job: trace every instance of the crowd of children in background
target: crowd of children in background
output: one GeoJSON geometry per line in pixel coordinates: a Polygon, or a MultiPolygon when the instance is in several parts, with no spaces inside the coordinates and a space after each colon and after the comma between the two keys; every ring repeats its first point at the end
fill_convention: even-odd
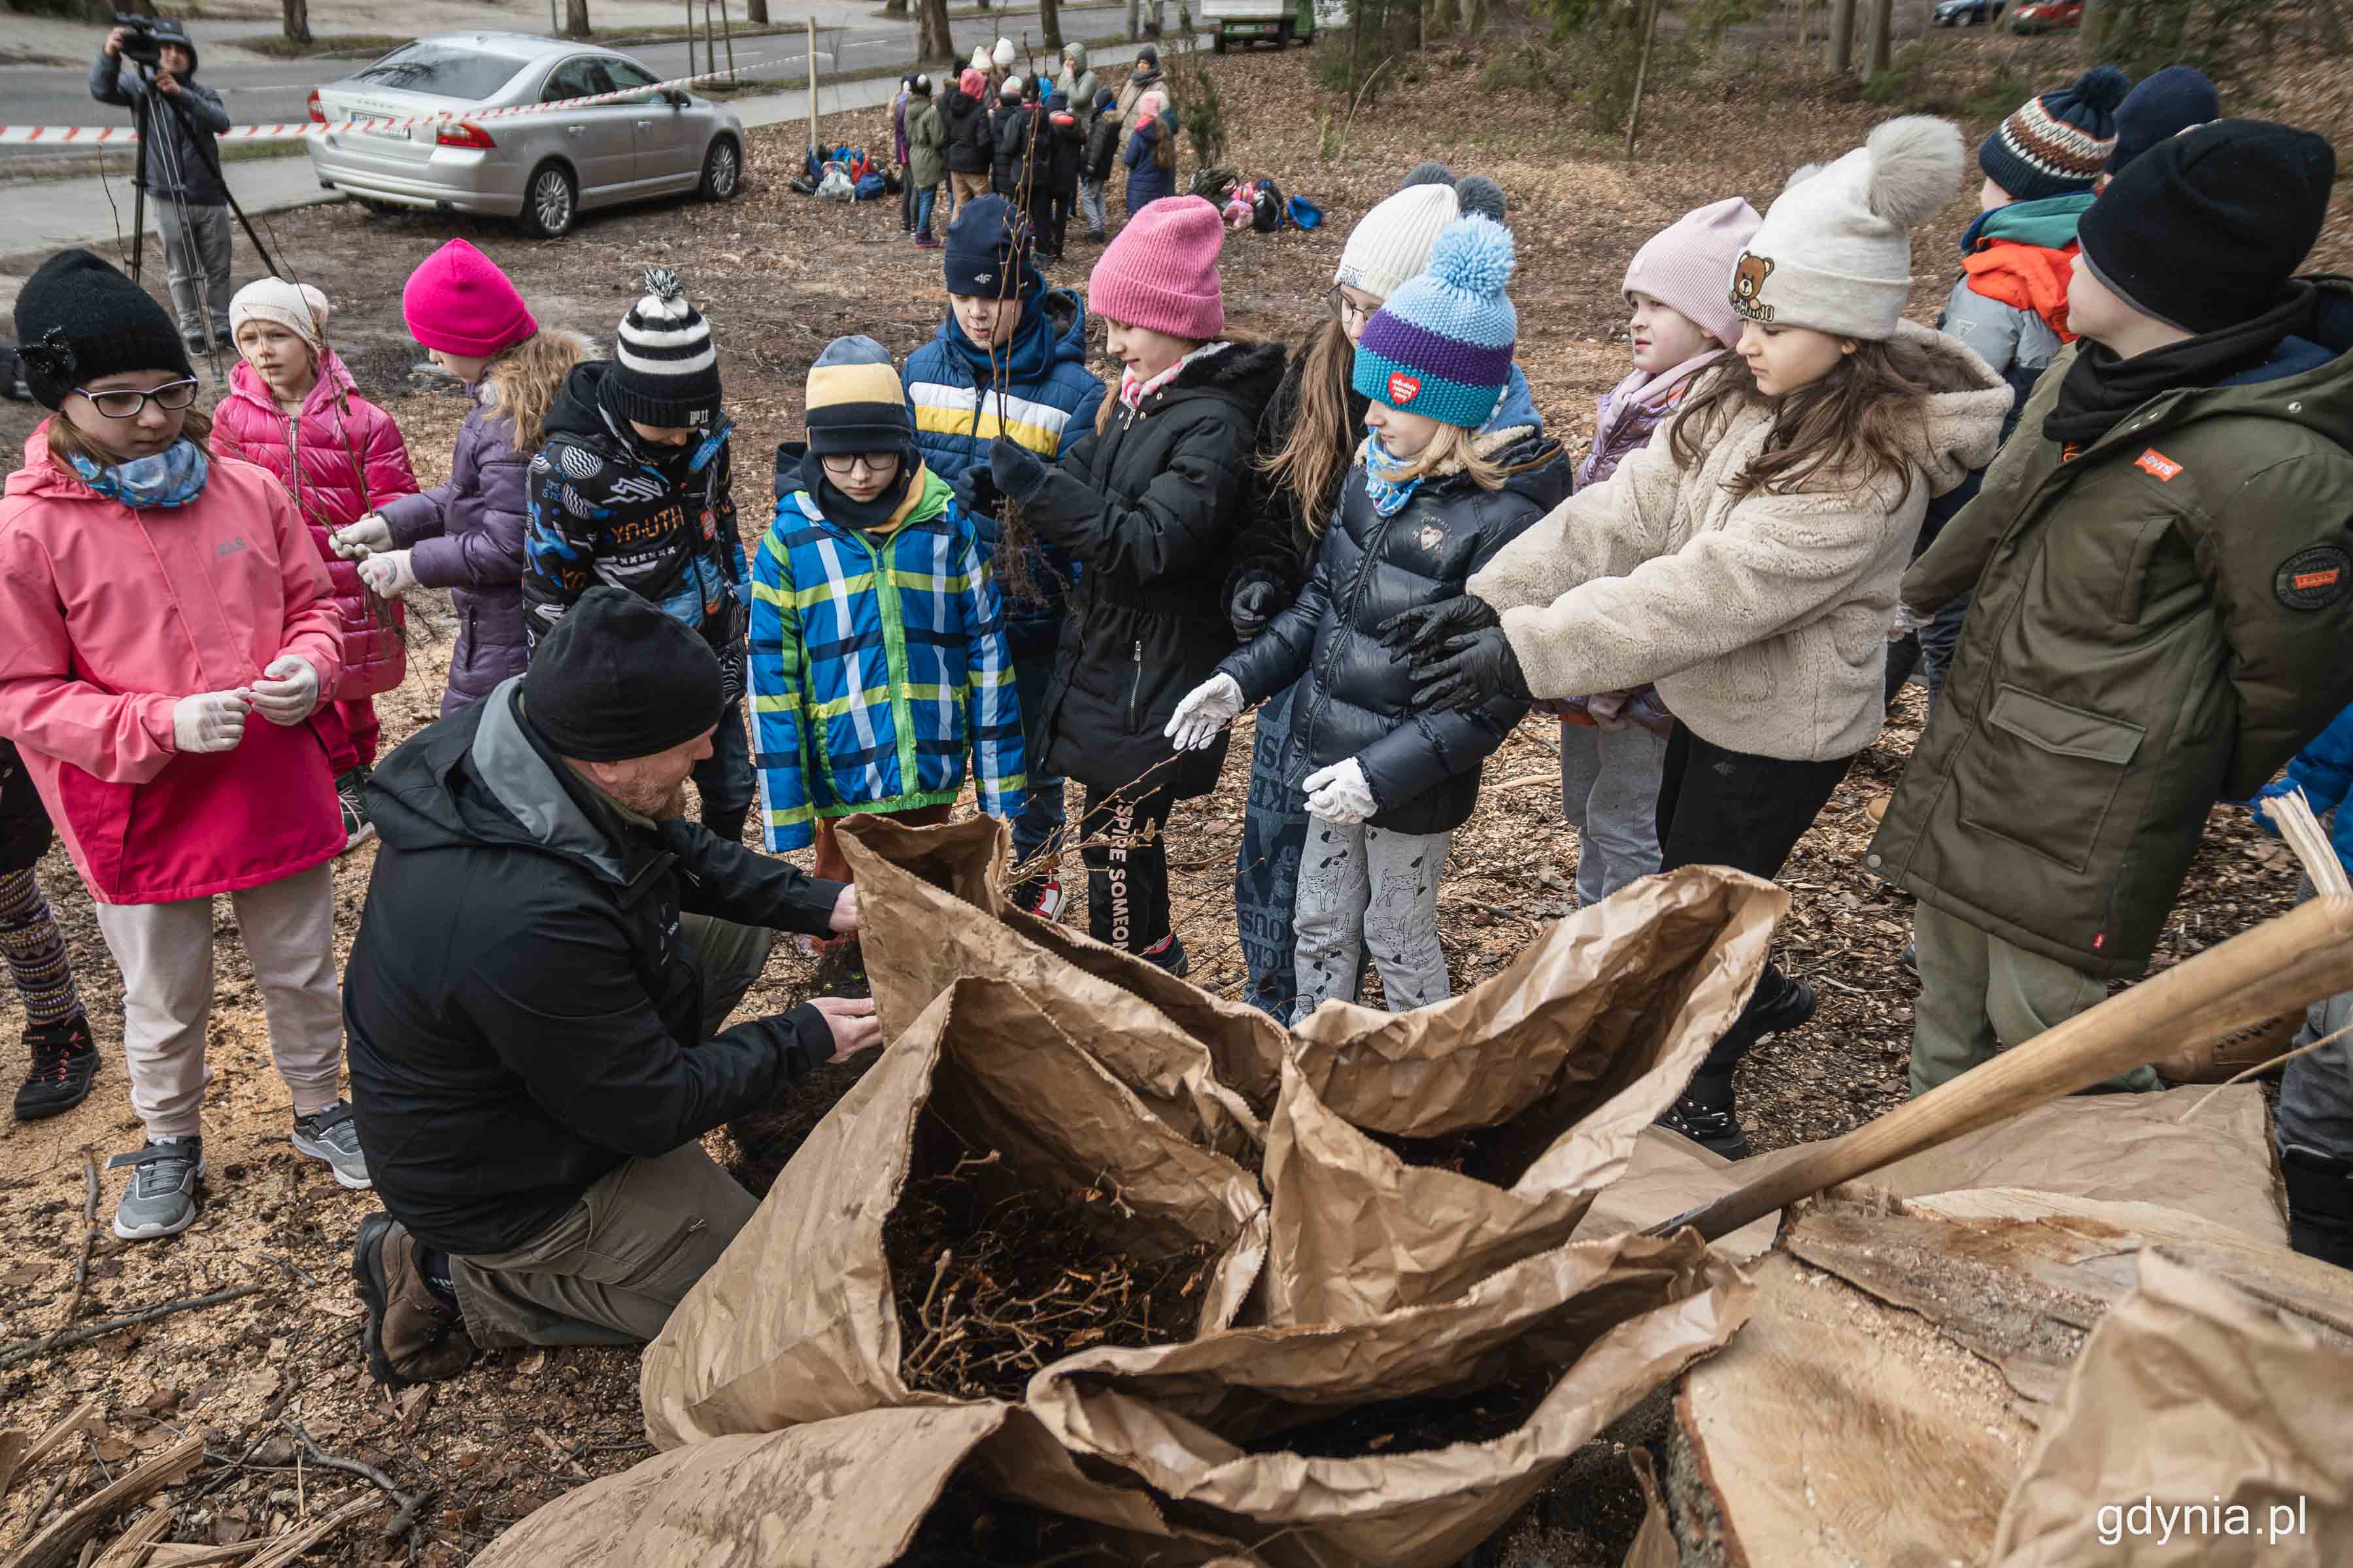
{"type": "MultiPolygon", "coordinates": [[[[2212,803],[2255,796],[2283,763],[2345,837],[2353,756],[2353,571],[2342,498],[2353,490],[2353,286],[2296,277],[2324,216],[2334,153],[2306,132],[2221,115],[2211,83],[2177,68],[2135,87],[2106,65],[2021,106],[1977,150],[1984,186],[1937,330],[1908,321],[1913,230],[1960,190],[1966,153],[1949,121],[1899,118],[1833,163],[1800,169],[1763,215],[1735,196],[1688,212],[1636,249],[1622,278],[1631,358],[1580,455],[1552,437],[1516,363],[1515,247],[1501,188],[1426,163],[1352,229],[1303,353],[1227,331],[1218,210],[1174,192],[1175,110],[1149,48],[1114,93],[1071,45],[1053,77],[1025,76],[1002,39],[948,82],[910,75],[891,111],[905,233],[942,255],[947,313],[902,368],[870,337],[837,338],[808,368],[803,438],[776,449],[774,516],[747,556],[736,519],[717,342],[681,278],[651,268],[607,357],[539,323],[500,268],[462,240],[427,258],[403,293],[408,328],[473,398],[444,484],[419,491],[399,432],[333,355],[322,292],[271,278],[236,297],[234,385],[208,419],[171,317],[96,257],[64,252],[29,280],[16,312],[37,395],[54,410],[1,510],[0,933],[32,1026],[19,1118],[58,1113],[90,1092],[96,1047],[33,868],[57,823],[122,973],[132,1100],[147,1128],[117,1233],[169,1235],[195,1215],[215,892],[233,895],[303,1148],[359,1185],[366,1168],[341,1100],[329,861],[365,836],[376,697],[403,679],[402,595],[451,588],[460,621],[445,713],[511,678],[590,587],[625,587],[688,626],[721,659],[729,710],[694,775],[706,826],[815,855],[819,876],[847,879],[833,826],[853,813],[940,823],[965,788],[1011,828],[1019,901],[1058,917],[1062,850],[1078,848],[1093,937],[1183,975],[1166,863],[1179,805],[1215,786],[1232,721],[1258,709],[1234,901],[1250,1002],[1287,1021],[1362,992],[1369,963],[1396,1010],[1451,994],[1436,907],[1451,837],[1476,807],[1483,763],[1532,707],[1556,717],[1581,903],[1657,870],[1709,862],[1773,878],[1883,721],[1897,676],[1923,658],[1934,708],[1867,862],[1917,899],[1915,1090],[2071,1016],[2146,966],[2212,803]],[[1046,284],[1076,214],[1103,248],[1082,293],[1046,284]],[[1105,190],[1124,165],[1129,222],[1107,239],[1105,190]],[[1092,314],[1116,383],[1089,368],[1092,314]]],[[[2353,1086],[2341,1046],[2293,1069],[2280,1132],[2300,1247],[2353,1256],[2353,1086]]],[[[1812,1015],[1814,993],[1772,963],[1665,1122],[1727,1155],[1746,1153],[1733,1074],[1755,1043],[1812,1015]]],[[[2347,1022],[2343,997],[2314,1008],[2308,1040],[2347,1022]]]]}

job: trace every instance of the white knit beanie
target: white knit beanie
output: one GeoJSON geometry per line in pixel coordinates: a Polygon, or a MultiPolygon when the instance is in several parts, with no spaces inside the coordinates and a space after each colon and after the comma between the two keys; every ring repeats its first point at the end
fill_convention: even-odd
{"type": "Polygon", "coordinates": [[[1013,67],[1017,58],[1015,47],[1009,39],[1000,36],[995,46],[992,58],[996,66],[1002,70],[1013,67]]]}
{"type": "Polygon", "coordinates": [[[323,292],[311,285],[295,283],[272,276],[250,283],[235,293],[230,303],[229,324],[232,336],[247,321],[262,321],[283,326],[303,340],[315,354],[323,352],[325,328],[332,310],[323,292]]]}
{"type": "Polygon", "coordinates": [[[988,45],[976,45],[969,62],[970,68],[987,75],[992,69],[992,58],[988,45]]]}
{"type": "Polygon", "coordinates": [[[1723,345],[1730,347],[1740,332],[1740,322],[1725,293],[1725,279],[1762,221],[1747,201],[1734,197],[1691,211],[1647,241],[1630,262],[1621,289],[1628,296],[1641,292],[1682,313],[1723,345]]]}
{"type": "Polygon", "coordinates": [[[1932,217],[1957,192],[1965,160],[1959,129],[1950,121],[1913,115],[1874,127],[1864,144],[1827,165],[1808,165],[1795,174],[1732,268],[1728,293],[1734,311],[1747,321],[1807,328],[1869,342],[1893,337],[1910,291],[1910,230],[1932,217]]]}
{"type": "Polygon", "coordinates": [[[1413,184],[1386,198],[1364,216],[1350,232],[1333,279],[1335,286],[1352,287],[1384,301],[1407,281],[1426,269],[1430,248],[1440,232],[1459,216],[1459,200],[1452,184],[1413,184]]]}

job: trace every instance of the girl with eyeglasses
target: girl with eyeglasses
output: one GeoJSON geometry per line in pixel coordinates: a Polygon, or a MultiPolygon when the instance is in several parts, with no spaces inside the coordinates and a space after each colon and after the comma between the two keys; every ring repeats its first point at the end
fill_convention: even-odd
{"type": "Polygon", "coordinates": [[[0,504],[0,717],[95,902],[97,923],[123,975],[124,1039],[132,1105],[145,1126],[145,1145],[110,1163],[133,1170],[114,1217],[115,1235],[134,1240],[176,1233],[195,1219],[214,973],[212,894],[229,894],[269,1019],[270,1051],[292,1097],[294,1146],[330,1163],[343,1186],[369,1185],[347,1107],[337,1096],[343,1058],[331,864],[346,838],[325,746],[308,719],[335,690],[343,667],[340,620],[324,565],[286,490],[266,469],[212,455],[194,372],[170,316],[135,283],[87,250],[53,255],[26,284],[14,314],[33,395],[54,414],[34,435],[0,504]]]}
{"type": "Polygon", "coordinates": [[[807,441],[777,447],[776,518],[753,559],[749,677],[765,846],[772,852],[814,847],[817,876],[850,881],[832,828],[851,813],[883,814],[912,826],[944,823],[971,768],[982,811],[1008,823],[1021,813],[1026,785],[1022,723],[998,592],[971,520],[916,450],[914,420],[888,353],[870,337],[837,338],[813,363],[806,384],[807,441]]]}
{"type": "MultiPolygon", "coordinates": [[[[1324,530],[1338,507],[1344,481],[1366,436],[1369,400],[1351,386],[1356,344],[1372,317],[1393,291],[1425,268],[1436,235],[1459,216],[1474,211],[1501,221],[1505,209],[1502,190],[1481,175],[1456,179],[1444,165],[1430,162],[1410,172],[1405,186],[1366,213],[1348,236],[1326,300],[1329,315],[1287,373],[1258,426],[1250,517],[1220,599],[1237,640],[1247,643],[1297,598],[1308,581],[1324,530]]],[[[1287,761],[1293,691],[1288,685],[1267,699],[1257,718],[1242,841],[1237,856],[1235,899],[1249,1001],[1282,1019],[1289,1016],[1295,1000],[1294,889],[1309,824],[1299,782],[1306,769],[1294,757],[1287,761]]],[[[1541,434],[1542,423],[1521,372],[1514,365],[1496,421],[1541,434]]]]}

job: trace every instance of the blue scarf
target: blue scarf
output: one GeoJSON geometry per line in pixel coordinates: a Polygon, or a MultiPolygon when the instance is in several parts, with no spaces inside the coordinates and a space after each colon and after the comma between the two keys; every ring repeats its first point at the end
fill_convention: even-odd
{"type": "Polygon", "coordinates": [[[74,453],[69,460],[81,479],[93,492],[132,510],[169,509],[185,506],[201,495],[209,474],[206,453],[192,440],[185,437],[161,453],[103,468],[84,454],[74,453]]]}
{"type": "Polygon", "coordinates": [[[1422,475],[1401,479],[1393,478],[1411,466],[1410,460],[1398,458],[1388,451],[1377,431],[1368,434],[1364,458],[1366,494],[1377,515],[1385,519],[1393,516],[1406,506],[1420,484],[1422,475]]]}

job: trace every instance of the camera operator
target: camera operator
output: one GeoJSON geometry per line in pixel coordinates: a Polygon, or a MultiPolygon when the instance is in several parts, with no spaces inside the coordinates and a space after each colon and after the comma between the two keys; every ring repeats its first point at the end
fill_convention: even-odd
{"type": "Polygon", "coordinates": [[[96,100],[137,110],[147,94],[142,156],[147,191],[155,202],[179,331],[193,356],[233,347],[229,325],[231,233],[227,194],[214,138],[231,124],[218,94],[192,79],[198,67],[195,47],[179,23],[134,17],[112,29],[89,76],[90,92],[96,100]],[[142,69],[125,72],[126,59],[142,69]]]}

